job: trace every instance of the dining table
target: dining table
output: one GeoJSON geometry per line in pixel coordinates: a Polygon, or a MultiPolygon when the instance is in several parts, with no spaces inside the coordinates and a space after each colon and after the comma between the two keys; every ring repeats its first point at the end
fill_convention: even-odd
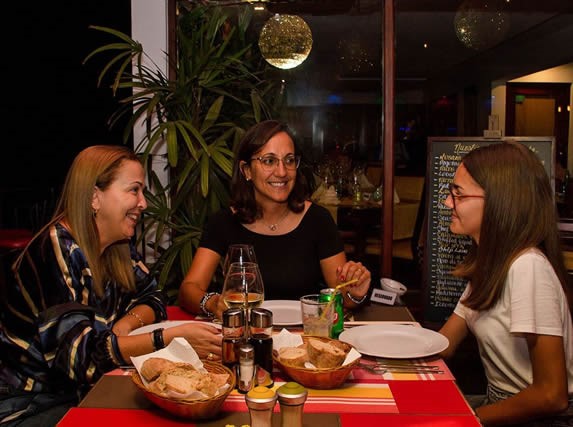
{"type": "MultiPolygon", "coordinates": [[[[437,355],[408,359],[393,360],[362,355],[361,363],[355,367],[343,386],[336,389],[326,390],[308,389],[308,397],[304,405],[303,426],[363,427],[374,426],[450,426],[469,427],[481,425],[457,385],[454,377],[444,361],[437,355]],[[388,363],[406,368],[381,371],[377,367],[388,363]],[[418,371],[415,365],[430,366],[432,370],[418,371]]],[[[218,416],[210,420],[193,421],[171,415],[154,405],[134,383],[131,377],[134,368],[125,367],[116,369],[102,376],[77,406],[69,410],[60,422],[57,427],[81,426],[86,427],[112,425],[135,426],[241,427],[250,425],[250,418],[244,395],[234,390],[227,397],[218,416]]],[[[345,331],[364,325],[386,327],[397,324],[401,327],[422,328],[405,306],[389,306],[382,304],[370,303],[345,322],[345,331]]],[[[170,306],[167,311],[169,321],[197,321],[196,317],[175,306],[170,306]]],[[[290,380],[277,368],[274,373],[274,389],[290,380]]],[[[272,415],[272,427],[280,427],[280,408],[278,402],[272,415]]],[[[294,326],[289,328],[292,333],[303,333],[294,326]]],[[[276,328],[277,333],[282,329],[276,328]]]]}

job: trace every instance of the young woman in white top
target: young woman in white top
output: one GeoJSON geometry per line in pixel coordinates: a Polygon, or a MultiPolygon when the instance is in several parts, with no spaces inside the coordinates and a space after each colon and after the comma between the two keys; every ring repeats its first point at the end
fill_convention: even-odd
{"type": "Polygon", "coordinates": [[[469,332],[475,334],[488,382],[487,394],[482,404],[475,409],[484,426],[504,425],[551,426],[573,425],[573,330],[571,316],[572,294],[567,281],[556,223],[556,210],[549,178],[537,156],[524,145],[510,141],[478,148],[464,157],[455,174],[445,205],[452,210],[450,229],[453,233],[471,236],[473,244],[469,254],[452,274],[468,279],[468,284],[453,313],[439,332],[449,339],[450,345],[441,355],[446,358],[452,355],[469,332]]]}

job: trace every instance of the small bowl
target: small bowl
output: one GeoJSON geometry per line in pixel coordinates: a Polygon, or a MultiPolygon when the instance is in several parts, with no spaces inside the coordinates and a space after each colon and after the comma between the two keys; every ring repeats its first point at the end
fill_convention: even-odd
{"type": "Polygon", "coordinates": [[[397,296],[401,296],[405,294],[407,290],[407,287],[401,283],[392,279],[386,278],[381,278],[380,281],[382,289],[386,290],[386,291],[395,293],[397,296]]]}
{"type": "Polygon", "coordinates": [[[137,371],[132,372],[132,379],[136,386],[145,394],[146,398],[159,407],[170,413],[179,417],[194,420],[202,420],[214,418],[219,412],[226,398],[235,387],[235,376],[230,369],[219,363],[206,361],[203,362],[204,367],[210,372],[218,374],[229,373],[229,378],[228,382],[229,386],[225,392],[212,398],[192,400],[172,399],[156,394],[147,389],[137,371]]]}
{"type": "MultiPolygon", "coordinates": [[[[316,389],[333,389],[342,386],[352,371],[359,363],[361,358],[358,358],[349,364],[334,368],[320,368],[313,369],[297,367],[282,363],[278,356],[277,352],[273,352],[273,356],[274,360],[282,371],[293,380],[306,387],[316,389]]],[[[316,339],[326,342],[336,341],[336,345],[343,349],[347,353],[353,348],[350,344],[337,340],[325,337],[307,336],[302,335],[303,341],[306,343],[309,338],[316,339]]]]}

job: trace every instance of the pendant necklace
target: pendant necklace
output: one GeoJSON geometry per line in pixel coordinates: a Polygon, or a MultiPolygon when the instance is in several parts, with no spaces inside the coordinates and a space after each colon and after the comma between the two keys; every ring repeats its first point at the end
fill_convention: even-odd
{"type": "Polygon", "coordinates": [[[271,224],[267,224],[263,222],[264,225],[269,228],[269,230],[274,232],[275,231],[277,230],[281,222],[285,219],[289,212],[289,209],[287,208],[284,213],[278,220],[276,223],[271,224]]]}

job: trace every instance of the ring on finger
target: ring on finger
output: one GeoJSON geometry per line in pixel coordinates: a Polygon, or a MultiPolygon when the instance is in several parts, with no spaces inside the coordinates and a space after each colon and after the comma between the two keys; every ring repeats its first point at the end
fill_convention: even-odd
{"type": "Polygon", "coordinates": [[[212,361],[215,359],[215,355],[211,352],[210,352],[207,357],[207,360],[212,361]]]}

